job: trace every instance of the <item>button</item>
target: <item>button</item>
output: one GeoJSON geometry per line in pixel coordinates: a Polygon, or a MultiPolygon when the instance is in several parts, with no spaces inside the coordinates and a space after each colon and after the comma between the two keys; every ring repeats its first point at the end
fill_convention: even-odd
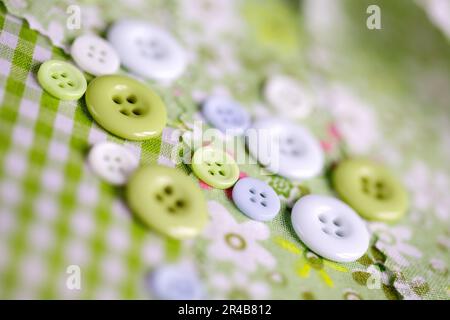
{"type": "Polygon", "coordinates": [[[165,265],[159,267],[152,272],[148,278],[148,282],[149,288],[154,298],[164,300],[197,300],[203,298],[203,289],[202,284],[196,273],[182,265],[165,265]]]}
{"type": "Polygon", "coordinates": [[[203,229],[207,221],[207,208],[205,199],[201,190],[195,182],[189,177],[176,169],[155,165],[140,168],[132,175],[126,188],[126,195],[127,201],[132,211],[148,226],[153,228],[161,233],[174,238],[180,239],[194,237],[203,229]]]}
{"type": "Polygon", "coordinates": [[[264,88],[264,94],[266,101],[278,110],[280,114],[285,115],[288,117],[303,118],[309,115],[313,109],[313,105],[311,99],[298,81],[290,77],[282,75],[276,75],[269,78],[264,88]]]}
{"type": "Polygon", "coordinates": [[[361,216],[369,220],[374,220],[390,222],[396,221],[403,217],[408,208],[408,199],[407,192],[399,181],[385,168],[368,160],[360,159],[353,159],[341,162],[333,172],[332,177],[333,186],[341,198],[357,211],[361,216]]]}
{"type": "Polygon", "coordinates": [[[236,102],[222,97],[211,97],[203,104],[202,111],[207,121],[213,126],[217,128],[221,131],[233,135],[241,135],[250,126],[250,116],[244,108],[236,102]]]}
{"type": "Polygon", "coordinates": [[[82,35],[75,39],[71,47],[71,56],[80,68],[89,73],[96,76],[116,73],[120,66],[120,60],[114,48],[105,40],[95,35],[82,35]]]}
{"type": "Polygon", "coordinates": [[[319,195],[308,195],[299,199],[295,204],[292,210],[291,219],[294,230],[302,242],[313,251],[325,258],[338,262],[349,262],[354,261],[361,257],[366,251],[369,245],[369,234],[363,220],[355,213],[353,209],[338,199],[331,197],[319,195]]]}
{"type": "Polygon", "coordinates": [[[255,158],[270,171],[290,179],[307,179],[319,175],[324,165],[324,155],[320,144],[312,134],[307,129],[286,120],[276,119],[262,119],[255,122],[251,128],[247,130],[246,137],[246,141],[249,152],[255,158]]]}
{"type": "Polygon", "coordinates": [[[41,65],[37,74],[38,80],[43,89],[53,96],[61,100],[77,100],[82,97],[86,90],[87,84],[86,80],[81,71],[71,64],[63,61],[55,60],[48,60],[41,65]]]}
{"type": "Polygon", "coordinates": [[[157,27],[142,21],[122,20],[115,23],[110,29],[107,37],[109,41],[118,53],[123,65],[135,74],[157,80],[172,80],[180,76],[183,72],[187,64],[187,56],[184,49],[180,45],[175,38],[165,31],[157,27]]]}
{"type": "Polygon", "coordinates": [[[106,142],[100,143],[93,146],[88,155],[88,163],[92,170],[101,178],[111,184],[116,185],[121,185],[125,184],[129,176],[138,166],[138,161],[134,155],[125,147],[114,143],[106,142]]]}
{"type": "Polygon", "coordinates": [[[280,199],[273,189],[266,183],[258,179],[247,177],[239,180],[232,189],[232,199],[238,209],[251,219],[259,221],[268,221],[273,219],[278,213],[280,209],[280,199]]]}
{"type": "Polygon", "coordinates": [[[157,94],[147,86],[129,77],[118,75],[107,75],[98,77],[91,81],[87,89],[85,98],[88,110],[97,123],[106,130],[122,138],[132,140],[145,140],[153,137],[161,133],[166,124],[166,109],[164,104],[157,94]]]}
{"type": "Polygon", "coordinates": [[[225,189],[233,186],[239,177],[239,169],[234,159],[228,154],[218,149],[209,146],[197,149],[194,154],[192,160],[192,169],[196,176],[208,185],[218,189],[225,189]]]}

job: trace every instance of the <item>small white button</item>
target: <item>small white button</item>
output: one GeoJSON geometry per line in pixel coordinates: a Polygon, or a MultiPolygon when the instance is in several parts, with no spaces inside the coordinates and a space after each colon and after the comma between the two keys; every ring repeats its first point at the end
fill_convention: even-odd
{"type": "Polygon", "coordinates": [[[349,262],[354,261],[361,257],[366,251],[369,245],[369,234],[364,222],[353,209],[338,199],[331,197],[319,195],[308,195],[299,199],[295,204],[292,210],[291,219],[294,230],[302,242],[314,252],[323,257],[338,262],[349,262]]]}
{"type": "Polygon", "coordinates": [[[71,47],[71,54],[73,59],[80,68],[93,75],[98,76],[108,74],[113,74],[118,71],[120,64],[119,57],[114,48],[105,40],[95,35],[82,35],[75,39],[71,47]]]}
{"type": "Polygon", "coordinates": [[[246,137],[246,141],[250,154],[254,157],[271,172],[278,174],[287,178],[300,180],[311,178],[317,175],[321,172],[324,165],[324,158],[323,151],[320,144],[314,136],[305,128],[286,120],[278,119],[262,119],[255,122],[251,128],[247,130],[246,137]]]}
{"type": "Polygon", "coordinates": [[[204,298],[202,283],[194,271],[182,264],[180,265],[163,265],[154,270],[150,275],[148,279],[148,283],[150,291],[156,299],[167,300],[196,300],[204,298]]]}
{"type": "Polygon", "coordinates": [[[88,162],[93,171],[101,178],[111,184],[116,185],[122,185],[126,183],[130,174],[138,167],[138,161],[134,155],[127,149],[123,146],[114,143],[106,142],[100,143],[93,146],[88,155],[88,162]]]}
{"type": "Polygon", "coordinates": [[[184,70],[187,64],[187,56],[185,51],[174,37],[165,31],[157,27],[142,21],[124,20],[120,20],[113,25],[108,32],[108,39],[119,55],[123,65],[135,74],[152,79],[164,81],[170,81],[180,76],[184,70]]]}
{"type": "Polygon", "coordinates": [[[246,110],[237,102],[226,98],[216,96],[208,98],[203,104],[202,109],[203,114],[209,123],[223,132],[233,135],[242,135],[250,124],[250,116],[246,110]]]}
{"type": "Polygon", "coordinates": [[[269,78],[264,88],[264,94],[266,101],[278,110],[283,117],[290,118],[303,118],[309,115],[313,108],[312,100],[300,83],[296,80],[290,77],[282,75],[277,75],[269,78]]]}

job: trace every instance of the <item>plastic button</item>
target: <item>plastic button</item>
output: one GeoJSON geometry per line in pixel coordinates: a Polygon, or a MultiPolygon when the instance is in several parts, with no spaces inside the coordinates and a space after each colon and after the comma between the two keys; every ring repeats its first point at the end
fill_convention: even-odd
{"type": "Polygon", "coordinates": [[[333,172],[332,177],[333,184],[335,189],[341,198],[357,211],[361,216],[369,220],[377,220],[381,221],[392,222],[397,220],[404,216],[408,208],[408,199],[406,191],[400,182],[385,168],[368,160],[360,159],[353,159],[341,162],[333,172]]]}
{"type": "Polygon", "coordinates": [[[104,142],[103,143],[99,143],[93,146],[88,155],[88,162],[93,171],[104,180],[114,185],[120,185],[125,184],[129,176],[138,166],[138,161],[134,155],[127,149],[123,146],[114,143],[104,142]]]}
{"type": "Polygon", "coordinates": [[[110,29],[107,37],[109,41],[119,54],[122,64],[132,72],[142,76],[157,80],[172,80],[180,76],[186,67],[187,61],[187,57],[184,50],[172,35],[157,27],[142,21],[122,20],[115,23],[110,29]]]}
{"type": "Polygon", "coordinates": [[[307,129],[286,120],[276,119],[263,119],[255,122],[251,129],[247,130],[246,141],[250,154],[254,157],[271,172],[278,174],[287,178],[300,180],[315,177],[321,172],[324,165],[324,156],[321,146],[314,136],[307,129]]]}
{"type": "Polygon", "coordinates": [[[233,186],[239,177],[239,169],[234,159],[229,155],[221,150],[210,147],[203,147],[196,150],[192,159],[192,169],[196,176],[207,184],[218,189],[225,189],[233,186]]]}
{"type": "Polygon", "coordinates": [[[250,116],[244,108],[236,102],[223,97],[212,97],[207,99],[203,105],[202,111],[205,117],[210,124],[225,133],[228,133],[232,135],[239,135],[243,134],[250,124],[250,116]]]}
{"type": "Polygon", "coordinates": [[[271,77],[267,82],[264,89],[264,95],[266,100],[282,114],[288,117],[303,118],[309,115],[313,109],[313,105],[310,98],[298,81],[290,77],[281,75],[277,75],[271,77]]]}
{"type": "Polygon", "coordinates": [[[251,219],[259,221],[268,221],[273,219],[278,213],[280,209],[280,199],[273,189],[266,183],[260,180],[251,177],[247,177],[239,180],[232,189],[232,199],[238,209],[251,219]]]}
{"type": "Polygon", "coordinates": [[[39,83],[44,89],[46,91],[53,96],[61,100],[77,100],[82,97],[86,90],[87,83],[85,78],[81,71],[71,64],[63,61],[55,60],[48,60],[41,65],[37,75],[39,83]]]}
{"type": "Polygon", "coordinates": [[[156,299],[169,300],[195,300],[203,298],[203,287],[196,273],[182,265],[166,265],[158,268],[153,271],[148,279],[149,288],[151,292],[156,299]]]}
{"type": "Polygon", "coordinates": [[[294,230],[302,242],[313,251],[325,258],[338,262],[349,262],[354,261],[361,257],[368,249],[370,237],[364,222],[356,213],[353,209],[341,201],[332,197],[317,195],[308,195],[299,199],[295,204],[292,210],[291,219],[294,230]]]}
{"type": "Polygon", "coordinates": [[[204,227],[207,221],[207,208],[205,199],[201,190],[195,182],[189,177],[176,169],[159,166],[154,166],[140,167],[131,177],[126,188],[126,195],[127,201],[131,209],[145,224],[166,235],[177,239],[190,238],[196,236],[204,227]]]}
{"type": "Polygon", "coordinates": [[[116,73],[120,66],[120,60],[114,48],[105,40],[95,35],[82,35],[75,39],[71,47],[71,56],[80,68],[91,74],[96,76],[116,73]]]}
{"type": "Polygon", "coordinates": [[[166,124],[166,109],[164,104],[157,94],[145,85],[129,77],[117,75],[108,75],[95,78],[89,85],[86,94],[86,103],[89,111],[97,123],[108,131],[122,138],[133,140],[145,140],[160,134],[166,124]]]}

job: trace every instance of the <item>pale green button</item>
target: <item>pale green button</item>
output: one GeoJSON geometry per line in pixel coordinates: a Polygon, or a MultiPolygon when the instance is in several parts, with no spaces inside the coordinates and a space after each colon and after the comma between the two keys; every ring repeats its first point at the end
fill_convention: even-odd
{"type": "Polygon", "coordinates": [[[106,130],[122,138],[133,140],[145,140],[151,138],[160,134],[166,125],[167,117],[165,105],[156,93],[148,87],[140,82],[129,77],[118,75],[108,75],[98,77],[91,81],[87,89],[85,98],[88,109],[95,121],[106,130]]]}
{"type": "Polygon", "coordinates": [[[207,184],[218,189],[225,189],[234,185],[239,177],[239,169],[234,159],[227,153],[212,147],[208,146],[197,149],[194,154],[192,160],[192,170],[196,176],[207,184]]]}
{"type": "Polygon", "coordinates": [[[178,239],[190,238],[199,234],[206,224],[208,215],[206,201],[202,192],[198,185],[188,176],[176,169],[154,165],[139,168],[131,177],[126,188],[126,196],[128,204],[134,214],[143,222],[148,226],[168,236],[178,239]]]}
{"type": "Polygon", "coordinates": [[[71,64],[63,61],[55,60],[48,60],[41,65],[38,71],[37,77],[39,82],[43,89],[53,96],[61,100],[77,100],[82,97],[86,90],[87,84],[85,77],[80,70],[71,64]]]}
{"type": "Polygon", "coordinates": [[[337,166],[332,175],[332,181],[335,189],[341,198],[363,217],[369,220],[374,220],[392,222],[397,220],[404,216],[408,208],[408,199],[407,192],[399,181],[384,167],[367,160],[358,159],[344,161],[337,166]]]}

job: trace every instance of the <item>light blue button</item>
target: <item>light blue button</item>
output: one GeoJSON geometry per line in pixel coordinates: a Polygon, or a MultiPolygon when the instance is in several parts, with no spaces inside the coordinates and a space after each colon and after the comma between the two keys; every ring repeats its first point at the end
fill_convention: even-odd
{"type": "Polygon", "coordinates": [[[238,103],[225,97],[209,97],[204,103],[202,109],[203,114],[209,123],[221,131],[233,135],[242,135],[249,126],[250,124],[250,114],[238,103]]]}
{"type": "Polygon", "coordinates": [[[247,177],[238,181],[233,188],[232,193],[232,198],[237,208],[250,218],[259,221],[268,221],[273,219],[277,215],[280,210],[280,199],[273,189],[266,183],[258,179],[247,177]]]}
{"type": "Polygon", "coordinates": [[[196,300],[204,298],[203,295],[203,290],[201,282],[196,273],[189,266],[183,265],[164,265],[154,270],[149,276],[148,281],[149,288],[154,298],[164,300],[196,300]]]}

